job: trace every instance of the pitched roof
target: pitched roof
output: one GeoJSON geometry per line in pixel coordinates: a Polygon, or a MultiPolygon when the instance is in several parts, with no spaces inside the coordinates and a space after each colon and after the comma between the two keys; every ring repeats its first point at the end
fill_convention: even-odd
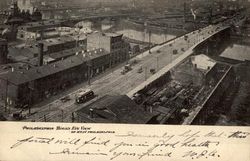
{"type": "Polygon", "coordinates": [[[91,60],[104,55],[105,55],[109,54],[103,50],[95,50],[98,52],[90,52],[93,53],[89,56],[87,56],[87,54],[84,56],[81,54],[69,57],[69,58],[53,63],[46,65],[41,66],[32,68],[28,70],[20,70],[12,72],[10,72],[0,75],[0,78],[6,79],[13,84],[18,85],[45,77],[62,71],[78,66],[83,64],[90,59],[91,60]]]}

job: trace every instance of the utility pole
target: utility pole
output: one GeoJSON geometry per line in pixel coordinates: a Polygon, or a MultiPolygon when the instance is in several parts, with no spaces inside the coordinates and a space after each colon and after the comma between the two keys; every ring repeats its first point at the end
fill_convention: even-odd
{"type": "Polygon", "coordinates": [[[91,69],[92,66],[90,57],[89,52],[87,56],[88,58],[87,63],[88,77],[88,84],[90,87],[91,83],[91,71],[92,67],[91,69]]]}
{"type": "Polygon", "coordinates": [[[44,122],[47,122],[47,119],[45,114],[44,117],[44,122]]]}
{"type": "Polygon", "coordinates": [[[1,78],[0,79],[5,81],[6,82],[5,93],[5,112],[7,112],[8,111],[8,107],[9,107],[9,114],[10,112],[10,107],[7,105],[9,105],[9,101],[7,100],[9,100],[8,95],[9,92],[8,91],[9,87],[8,89],[9,83],[10,83],[14,85],[16,84],[11,83],[8,79],[7,77],[6,80],[1,78]]]}
{"type": "Polygon", "coordinates": [[[183,28],[185,28],[186,18],[186,11],[187,5],[186,7],[186,2],[184,2],[183,7],[183,19],[184,25],[183,23],[183,28]]]}
{"type": "Polygon", "coordinates": [[[72,113],[72,122],[76,121],[75,120],[75,116],[73,111],[72,113]]]}
{"type": "Polygon", "coordinates": [[[8,81],[8,77],[6,80],[6,84],[5,97],[5,112],[7,112],[8,102],[8,83],[9,85],[8,81]]]}
{"type": "Polygon", "coordinates": [[[91,67],[88,63],[87,68],[88,66],[88,84],[90,87],[91,83],[91,67]]]}
{"type": "Polygon", "coordinates": [[[159,71],[159,57],[157,55],[157,71],[159,71]]]}
{"type": "Polygon", "coordinates": [[[149,33],[149,54],[153,53],[151,51],[151,31],[148,27],[149,33]]]}
{"type": "Polygon", "coordinates": [[[64,112],[65,111],[61,110],[62,114],[62,123],[64,120],[64,112]]]}
{"type": "Polygon", "coordinates": [[[31,114],[31,110],[32,98],[32,91],[36,90],[34,88],[29,86],[28,89],[29,87],[29,99],[28,110],[29,114],[31,114]]]}

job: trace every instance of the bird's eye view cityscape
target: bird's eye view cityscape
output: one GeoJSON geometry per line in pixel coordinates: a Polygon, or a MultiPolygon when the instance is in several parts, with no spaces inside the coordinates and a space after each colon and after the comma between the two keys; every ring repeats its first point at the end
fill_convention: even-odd
{"type": "Polygon", "coordinates": [[[236,126],[250,126],[250,0],[69,0],[0,0],[0,121],[7,121],[83,123],[109,123],[132,124],[207,125],[236,126]]]}

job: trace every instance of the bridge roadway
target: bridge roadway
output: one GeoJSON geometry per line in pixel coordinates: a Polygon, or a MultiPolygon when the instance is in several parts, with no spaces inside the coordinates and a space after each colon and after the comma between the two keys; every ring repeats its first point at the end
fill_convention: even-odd
{"type": "Polygon", "coordinates": [[[73,18],[62,20],[61,19],[61,23],[67,25],[68,22],[72,22],[76,23],[86,20],[102,19],[109,18],[118,18],[116,17],[120,18],[129,16],[132,14],[116,14],[118,13],[112,14],[113,13],[105,14],[106,13],[102,14],[99,13],[98,15],[89,15],[85,17],[77,18],[73,18]]]}
{"type": "Polygon", "coordinates": [[[199,44],[212,36],[217,33],[229,27],[230,26],[217,25],[211,25],[204,28],[199,31],[201,32],[195,31],[187,34],[188,38],[188,41],[184,40],[184,35],[162,45],[157,46],[151,49],[152,54],[147,51],[141,54],[134,58],[140,62],[133,66],[133,70],[123,75],[121,73],[123,65],[116,69],[111,72],[102,74],[99,79],[92,82],[90,86],[85,82],[77,86],[78,88],[72,91],[66,92],[63,93],[63,96],[69,96],[71,100],[67,102],[61,102],[59,97],[52,102],[43,106],[36,107],[32,109],[33,115],[29,116],[25,121],[44,121],[55,122],[60,121],[67,122],[71,122],[72,111],[73,112],[95,101],[101,97],[108,94],[111,95],[120,94],[124,95],[126,94],[131,97],[135,93],[149,84],[192,54],[192,50],[199,44]],[[78,105],[74,103],[75,94],[82,90],[88,88],[92,89],[98,96],[98,97],[84,104],[78,105]],[[153,76],[150,72],[150,69],[156,69],[157,73],[153,76]],[[178,49],[178,54],[172,55],[174,49],[178,49]],[[138,74],[138,69],[142,67],[144,72],[138,74]],[[183,47],[183,51],[181,50],[183,47]]]}
{"type": "MultiPolygon", "coordinates": [[[[132,90],[128,93],[127,92],[127,96],[131,97],[138,92],[143,89],[168,72],[174,67],[181,63],[182,62],[188,57],[192,54],[193,54],[193,49],[195,48],[201,43],[205,41],[211,37],[212,36],[229,27],[230,26],[220,26],[220,28],[216,30],[217,27],[207,32],[210,32],[208,33],[204,33],[207,34],[201,37],[203,38],[197,39],[199,40],[195,43],[187,50],[181,55],[170,63],[170,64],[167,65],[154,75],[132,90]]],[[[190,41],[190,34],[188,34],[189,38],[190,41]]],[[[201,34],[203,35],[202,31],[201,34]]]]}

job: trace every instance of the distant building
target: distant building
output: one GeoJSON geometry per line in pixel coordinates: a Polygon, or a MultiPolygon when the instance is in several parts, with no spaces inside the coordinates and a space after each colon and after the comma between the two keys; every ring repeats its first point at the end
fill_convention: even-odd
{"type": "Polygon", "coordinates": [[[35,8],[32,2],[32,0],[17,0],[17,3],[21,11],[26,11],[24,12],[29,11],[30,13],[34,13],[33,12],[35,8]]]}
{"type": "Polygon", "coordinates": [[[27,23],[18,27],[18,29],[17,38],[25,40],[31,39],[32,40],[44,39],[48,38],[55,37],[59,36],[57,31],[56,33],[54,29],[53,31],[52,29],[60,26],[60,23],[61,22],[52,20],[53,21],[45,21],[33,22],[27,23]],[[54,31],[54,35],[49,33],[53,32],[54,31]]]}
{"type": "MultiPolygon", "coordinates": [[[[33,9],[31,10],[26,8],[22,9],[20,9],[17,2],[13,1],[13,2],[10,7],[7,19],[5,20],[5,24],[12,25],[20,25],[26,22],[37,21],[38,21],[42,20],[42,16],[41,12],[37,9],[33,9]]],[[[25,1],[27,0],[22,0],[25,1]]]]}
{"type": "Polygon", "coordinates": [[[112,123],[139,124],[143,124],[152,123],[151,120],[153,120],[154,116],[152,113],[146,111],[141,107],[138,105],[127,96],[126,95],[112,96],[106,95],[95,102],[91,104],[86,107],[84,107],[76,112],[76,120],[77,122],[86,123],[112,123]]]}

